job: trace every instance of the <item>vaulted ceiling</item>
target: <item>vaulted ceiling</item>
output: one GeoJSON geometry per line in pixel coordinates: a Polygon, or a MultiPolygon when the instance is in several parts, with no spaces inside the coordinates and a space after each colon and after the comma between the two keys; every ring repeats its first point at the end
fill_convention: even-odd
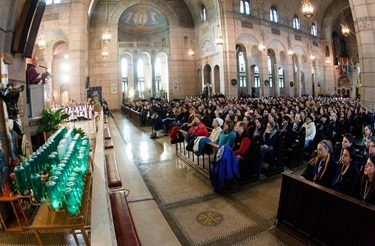
{"type": "MultiPolygon", "coordinates": [[[[303,17],[301,6],[301,0],[251,0],[251,8],[256,16],[262,15],[265,16],[268,14],[268,10],[273,4],[279,11],[281,20],[287,18],[291,19],[295,14],[301,17],[302,23],[314,20],[320,25],[327,16],[336,16],[344,10],[343,5],[347,10],[349,7],[349,0],[310,0],[314,8],[314,16],[308,19],[303,17]]],[[[179,19],[181,26],[191,27],[197,25],[200,21],[200,7],[202,4],[206,7],[208,19],[216,18],[216,13],[218,13],[218,7],[227,11],[232,11],[238,7],[238,0],[234,1],[226,0],[160,0],[161,4],[163,2],[171,8],[175,12],[179,19]]],[[[109,2],[112,5],[124,1],[129,1],[127,0],[90,0],[90,14],[94,12],[95,8],[98,3],[105,4],[109,2]]],[[[132,1],[136,4],[157,4],[158,0],[154,1],[132,1]]]]}

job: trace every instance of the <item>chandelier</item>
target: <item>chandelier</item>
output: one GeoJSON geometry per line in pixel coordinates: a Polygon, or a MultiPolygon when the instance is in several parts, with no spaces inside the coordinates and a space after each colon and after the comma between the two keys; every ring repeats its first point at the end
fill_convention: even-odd
{"type": "Polygon", "coordinates": [[[343,36],[347,37],[348,35],[349,37],[350,31],[349,27],[345,19],[344,14],[342,14],[341,21],[341,29],[343,36]]]}
{"type": "Polygon", "coordinates": [[[106,28],[103,34],[102,33],[102,38],[103,42],[107,43],[110,42],[111,38],[111,32],[109,28],[106,28]]]}
{"type": "Polygon", "coordinates": [[[44,49],[44,48],[46,44],[46,42],[43,35],[40,35],[39,39],[38,37],[37,45],[38,49],[44,49]]]}
{"type": "Polygon", "coordinates": [[[302,0],[302,11],[305,17],[309,18],[313,16],[313,7],[309,0],[302,0]]]}
{"type": "Polygon", "coordinates": [[[104,43],[106,43],[110,42],[111,38],[111,32],[109,27],[108,26],[108,10],[109,0],[107,0],[106,13],[106,26],[107,26],[103,34],[102,35],[102,39],[104,43]]]}

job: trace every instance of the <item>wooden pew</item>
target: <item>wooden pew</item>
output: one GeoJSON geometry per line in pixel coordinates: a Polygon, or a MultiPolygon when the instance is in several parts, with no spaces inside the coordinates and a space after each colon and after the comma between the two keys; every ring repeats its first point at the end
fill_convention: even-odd
{"type": "Polygon", "coordinates": [[[263,167],[264,172],[267,176],[271,176],[280,173],[284,171],[284,144],[282,134],[283,136],[283,132],[279,132],[278,141],[276,149],[270,152],[265,156],[265,160],[268,164],[263,167]]]}
{"type": "Polygon", "coordinates": [[[104,127],[103,129],[104,133],[104,139],[107,139],[105,140],[110,139],[111,139],[111,136],[110,131],[108,127],[104,127]]]}
{"type": "Polygon", "coordinates": [[[118,170],[116,161],[115,156],[113,153],[109,153],[105,155],[106,159],[107,177],[108,183],[108,187],[111,188],[122,187],[122,183],[118,170]]]}
{"type": "Polygon", "coordinates": [[[110,192],[109,196],[110,198],[111,208],[114,227],[117,241],[117,245],[132,246],[137,246],[141,245],[136,230],[127,202],[126,195],[124,191],[117,191],[115,192],[110,192]]]}
{"type": "Polygon", "coordinates": [[[294,168],[295,167],[303,164],[304,160],[304,153],[305,133],[306,131],[304,127],[302,127],[299,132],[295,132],[292,146],[289,148],[285,149],[284,154],[284,165],[290,168],[294,168]]]}
{"type": "Polygon", "coordinates": [[[141,113],[138,112],[126,106],[122,106],[122,112],[132,121],[138,126],[143,126],[142,118],[141,113]]]}
{"type": "Polygon", "coordinates": [[[113,148],[114,145],[112,139],[105,139],[104,142],[104,147],[105,149],[109,149],[113,148]]]}
{"type": "Polygon", "coordinates": [[[313,245],[374,245],[374,240],[371,236],[375,227],[375,206],[368,204],[356,199],[300,178],[292,174],[283,173],[279,205],[277,215],[277,226],[301,237],[308,241],[313,245]]]}
{"type": "Polygon", "coordinates": [[[238,162],[239,167],[240,179],[240,184],[245,184],[259,179],[259,162],[260,140],[260,136],[255,136],[252,140],[251,145],[249,151],[250,151],[249,156],[251,156],[251,158],[243,158],[239,159],[239,164],[238,162]]]}

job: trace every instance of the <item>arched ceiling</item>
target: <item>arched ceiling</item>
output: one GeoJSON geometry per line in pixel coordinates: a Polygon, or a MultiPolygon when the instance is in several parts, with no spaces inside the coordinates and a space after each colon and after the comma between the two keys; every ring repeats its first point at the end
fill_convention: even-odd
{"type": "MultiPolygon", "coordinates": [[[[308,23],[315,20],[319,26],[326,17],[332,15],[332,10],[341,11],[334,7],[346,5],[349,7],[349,0],[310,0],[314,8],[314,16],[311,18],[304,18],[301,9],[301,0],[284,0],[275,2],[271,0],[251,0],[252,9],[256,12],[260,9],[263,9],[264,15],[267,15],[267,11],[272,4],[275,5],[280,12],[280,18],[285,18],[286,15],[289,18],[295,14],[301,17],[301,22],[308,23]]],[[[237,8],[238,8],[238,0],[165,0],[158,0],[169,6],[175,12],[178,17],[180,27],[193,27],[199,23],[200,23],[200,12],[199,14],[200,4],[204,4],[207,10],[208,19],[216,18],[216,13],[219,12],[217,8],[219,6],[230,12],[237,8]]],[[[112,5],[124,1],[129,1],[129,0],[88,0],[90,3],[89,13],[90,18],[95,9],[97,4],[107,4],[107,1],[112,5]]],[[[146,5],[151,1],[143,0],[138,1],[132,1],[135,3],[133,4],[146,5]]],[[[153,4],[158,1],[152,1],[153,4]]],[[[360,0],[352,0],[355,2],[360,0]]]]}
{"type": "Polygon", "coordinates": [[[166,19],[162,13],[157,9],[151,6],[146,5],[142,4],[143,5],[136,5],[132,7],[127,9],[121,16],[119,22],[119,30],[125,33],[136,33],[140,34],[145,33],[162,32],[168,29],[168,24],[166,19]]]}

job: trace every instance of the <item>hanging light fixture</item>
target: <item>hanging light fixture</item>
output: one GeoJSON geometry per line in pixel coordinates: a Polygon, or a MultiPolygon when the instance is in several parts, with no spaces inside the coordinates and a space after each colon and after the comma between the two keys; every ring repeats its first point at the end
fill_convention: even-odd
{"type": "Polygon", "coordinates": [[[313,16],[313,10],[314,10],[312,5],[310,1],[308,0],[302,0],[302,11],[305,17],[309,18],[313,16]]]}
{"type": "Polygon", "coordinates": [[[102,35],[102,38],[103,42],[107,43],[110,42],[111,38],[111,31],[109,27],[108,26],[108,12],[109,4],[109,0],[107,0],[106,13],[106,28],[102,35]]]}
{"type": "Polygon", "coordinates": [[[111,41],[111,33],[110,28],[106,28],[103,34],[102,33],[102,38],[103,42],[107,43],[111,41]]]}
{"type": "Polygon", "coordinates": [[[106,46],[105,45],[102,49],[102,52],[101,53],[103,58],[104,58],[108,57],[109,53],[108,47],[106,46]]]}
{"type": "Polygon", "coordinates": [[[38,49],[44,49],[46,44],[46,42],[44,38],[44,35],[40,35],[37,41],[37,45],[38,49]]]}
{"type": "Polygon", "coordinates": [[[312,53],[310,56],[310,60],[314,60],[315,58],[315,57],[312,53]]]}
{"type": "Polygon", "coordinates": [[[216,9],[217,17],[217,35],[215,39],[215,44],[219,46],[222,46],[224,42],[224,40],[221,30],[220,21],[219,12],[221,12],[220,10],[219,1],[217,1],[217,5],[215,5],[216,9]]]}
{"type": "Polygon", "coordinates": [[[341,21],[340,26],[341,24],[341,29],[343,36],[347,37],[348,35],[349,37],[350,31],[349,27],[346,21],[343,12],[341,16],[341,21]]]}

